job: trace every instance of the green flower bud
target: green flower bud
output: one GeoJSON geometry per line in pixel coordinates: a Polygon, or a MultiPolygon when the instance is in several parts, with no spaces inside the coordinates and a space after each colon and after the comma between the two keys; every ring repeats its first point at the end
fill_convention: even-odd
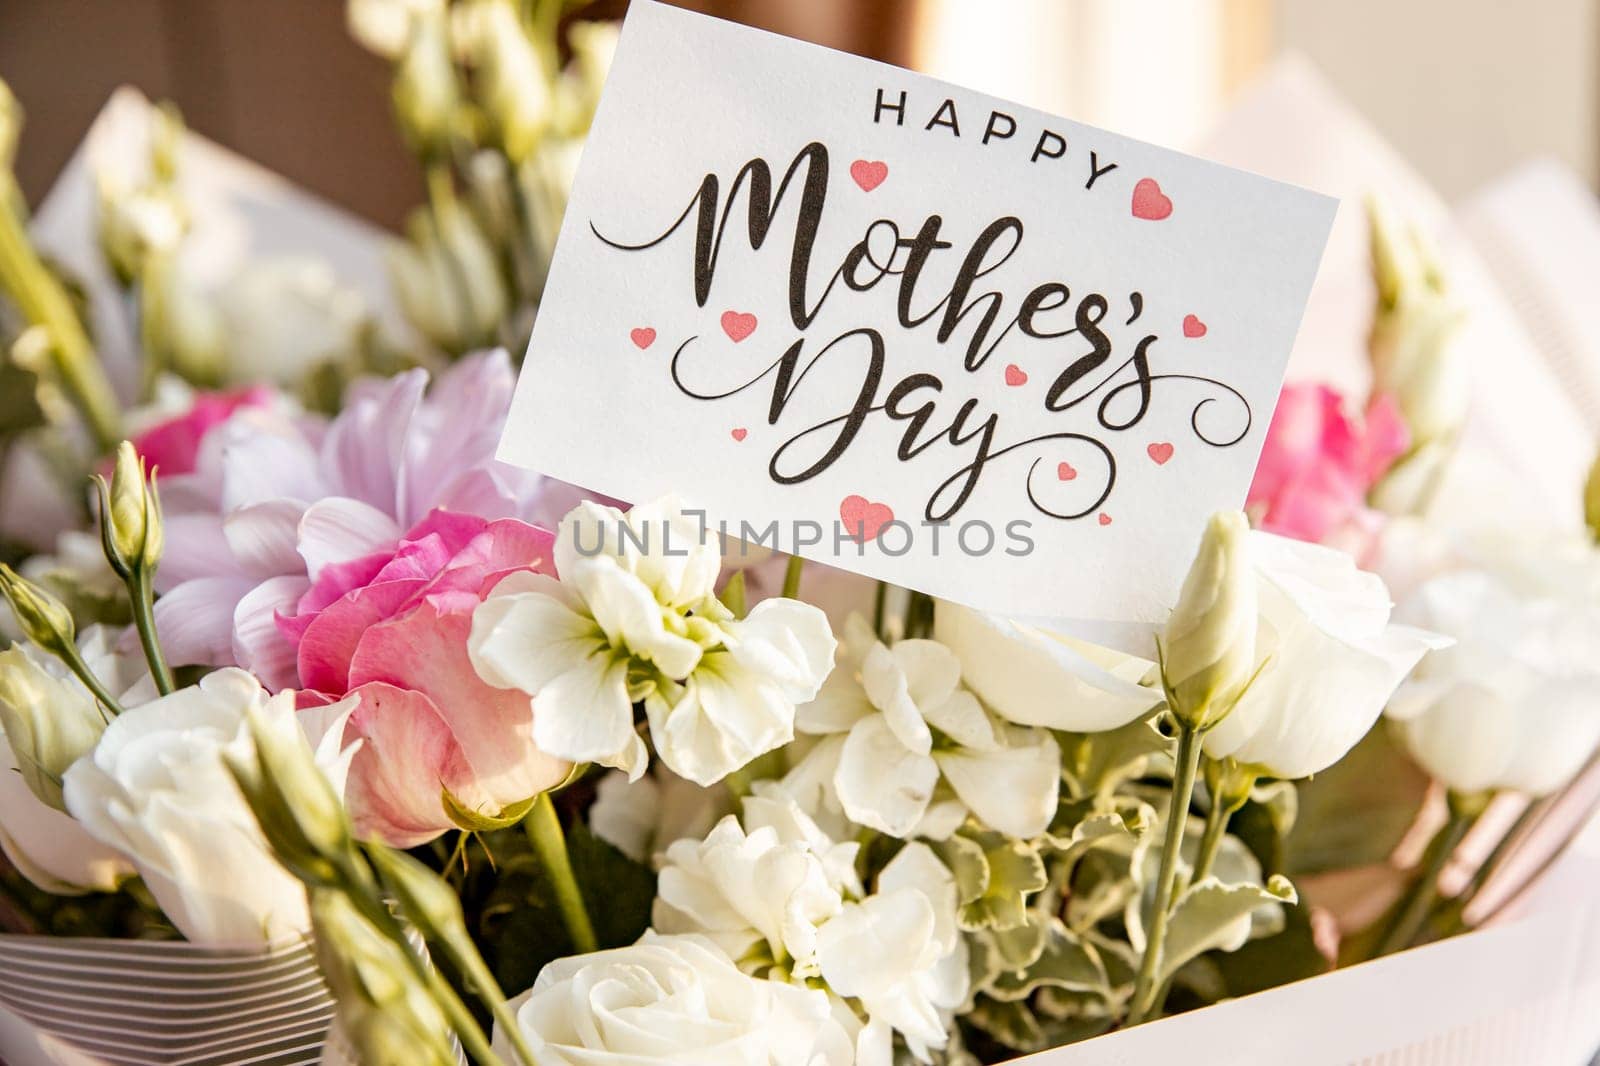
{"type": "Polygon", "coordinates": [[[54,675],[29,656],[22,647],[15,645],[0,654],[0,727],[12,749],[22,779],[41,802],[63,811],[62,774],[79,758],[93,749],[107,724],[95,701],[82,687],[70,679],[54,675]]]}
{"type": "Polygon", "coordinates": [[[1586,483],[1584,502],[1585,520],[1596,540],[1600,543],[1600,456],[1597,456],[1586,483]]]}
{"type": "Polygon", "coordinates": [[[447,882],[411,856],[387,847],[371,846],[366,851],[384,884],[399,902],[407,916],[430,941],[453,941],[466,935],[465,921],[459,899],[447,882]]]}
{"type": "Polygon", "coordinates": [[[549,127],[552,117],[550,76],[533,42],[529,39],[510,0],[479,0],[473,11],[468,46],[480,76],[482,110],[488,118],[497,143],[514,164],[519,164],[531,155],[549,127]]]}
{"type": "Polygon", "coordinates": [[[394,108],[403,133],[415,151],[424,158],[442,158],[448,155],[460,102],[456,71],[450,52],[446,17],[442,10],[412,14],[408,45],[396,68],[392,92],[394,108]]]}
{"type": "Polygon", "coordinates": [[[13,163],[23,121],[23,112],[17,100],[4,80],[0,78],[0,171],[9,170],[13,163]]]}
{"type": "Polygon", "coordinates": [[[77,658],[75,623],[70,612],[62,602],[39,586],[21,577],[6,564],[0,562],[0,591],[10,605],[19,627],[32,643],[64,660],[77,658]]]}
{"type": "Polygon", "coordinates": [[[1248,555],[1248,523],[1241,512],[1219,512],[1211,518],[1161,642],[1163,680],[1172,712],[1191,729],[1206,729],[1220,721],[1231,709],[1252,678],[1256,663],[1257,600],[1256,577],[1248,555]]]}
{"type": "Polygon", "coordinates": [[[117,449],[114,473],[109,487],[100,479],[102,545],[109,563],[118,574],[127,577],[140,568],[152,573],[160,561],[164,543],[159,502],[153,477],[147,478],[144,462],[129,441],[123,441],[117,449]]]}
{"type": "Polygon", "coordinates": [[[362,1062],[403,1062],[437,1066],[455,1063],[446,1017],[425,986],[419,981],[404,954],[406,948],[387,937],[361,914],[349,897],[334,889],[317,889],[311,895],[311,913],[319,965],[335,997],[339,1020],[362,1062]]]}

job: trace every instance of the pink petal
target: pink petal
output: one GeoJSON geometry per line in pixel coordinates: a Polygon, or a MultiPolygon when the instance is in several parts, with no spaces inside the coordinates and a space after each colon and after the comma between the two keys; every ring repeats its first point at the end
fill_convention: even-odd
{"type": "Polygon", "coordinates": [[[297,531],[298,550],[311,577],[315,579],[324,567],[332,563],[348,561],[383,550],[392,550],[400,539],[401,529],[387,513],[359,500],[346,497],[328,497],[317,501],[305,510],[297,531]]]}
{"type": "MultiPolygon", "coordinates": [[[[163,516],[166,549],[155,577],[156,592],[164,593],[180,584],[201,577],[238,576],[239,565],[225,535],[222,517],[210,509],[189,515],[168,513],[163,516]]],[[[159,486],[165,503],[167,484],[163,481],[159,486]]]]}
{"type": "Polygon", "coordinates": [[[245,411],[222,426],[206,441],[220,440],[222,467],[222,509],[226,512],[253,504],[284,498],[310,501],[329,495],[317,455],[301,434],[291,425],[261,412],[245,411]]]}
{"type": "Polygon", "coordinates": [[[401,518],[415,520],[444,496],[446,488],[464,473],[492,463],[516,380],[508,355],[502,349],[463,359],[438,376],[426,401],[417,412],[398,473],[396,507],[401,518]]]}
{"type": "Polygon", "coordinates": [[[237,662],[255,674],[267,688],[275,691],[297,686],[296,646],[276,625],[278,612],[289,610],[310,584],[301,575],[285,575],[268,579],[255,587],[240,600],[233,614],[233,653],[237,662]]]}
{"type": "Polygon", "coordinates": [[[259,579],[289,573],[301,573],[304,564],[296,549],[297,529],[305,505],[293,499],[279,498],[242,507],[226,515],[223,522],[223,534],[237,562],[236,571],[259,579]]]}
{"type": "MultiPolygon", "coordinates": [[[[353,591],[315,617],[299,636],[297,664],[301,685],[340,695],[350,690],[350,660],[363,636],[371,626],[390,616],[419,592],[424,582],[417,580],[383,582],[353,591]]],[[[285,635],[294,636],[291,629],[285,635]]]]}
{"type": "Polygon", "coordinates": [[[466,649],[471,626],[471,611],[443,613],[429,600],[400,617],[367,629],[351,661],[349,678],[354,686],[381,681],[426,693],[454,735],[471,770],[474,791],[493,806],[500,807],[524,800],[562,781],[570,766],[539,751],[533,740],[534,710],[527,694],[488,686],[475,672],[466,649]]]}
{"type": "Polygon", "coordinates": [[[236,607],[257,582],[249,578],[213,577],[192,580],[178,585],[156,601],[154,613],[158,636],[169,661],[174,665],[233,665],[233,620],[236,607]]]}
{"type": "Polygon", "coordinates": [[[358,499],[386,513],[399,513],[403,523],[408,516],[396,507],[398,473],[407,435],[429,379],[426,372],[417,368],[391,378],[378,389],[352,401],[334,421],[323,444],[322,455],[336,483],[337,494],[358,499]]]}
{"type": "Polygon", "coordinates": [[[1362,473],[1369,487],[1382,477],[1392,465],[1410,446],[1410,431],[1394,398],[1386,394],[1376,394],[1370,401],[1365,415],[1366,423],[1365,444],[1362,465],[1362,473]]]}
{"type": "Polygon", "coordinates": [[[378,683],[363,686],[357,693],[361,701],[345,729],[344,744],[363,740],[351,763],[344,796],[359,837],[376,837],[393,846],[407,848],[421,844],[452,828],[441,804],[441,788],[460,797],[469,780],[459,747],[436,707],[420,692],[378,683]]]}

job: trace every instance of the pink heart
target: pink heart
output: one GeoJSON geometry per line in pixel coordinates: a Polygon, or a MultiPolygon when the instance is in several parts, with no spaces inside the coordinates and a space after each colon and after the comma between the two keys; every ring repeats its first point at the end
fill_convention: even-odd
{"type": "Polygon", "coordinates": [[[863,496],[852,494],[842,500],[839,512],[848,537],[864,544],[876,538],[883,527],[894,519],[894,513],[888,505],[870,501],[863,496]]]}
{"type": "Polygon", "coordinates": [[[721,327],[730,339],[736,343],[740,342],[752,334],[757,326],[757,319],[755,315],[750,313],[743,313],[730,310],[724,312],[721,316],[721,327]]]}
{"type": "Polygon", "coordinates": [[[630,333],[631,341],[641,350],[646,349],[651,346],[656,338],[656,330],[648,327],[633,328],[630,333]]]}
{"type": "Polygon", "coordinates": [[[1005,380],[1007,385],[1012,386],[1020,386],[1025,384],[1028,380],[1028,375],[1017,364],[1009,364],[1005,369],[1005,380]]]}
{"type": "Polygon", "coordinates": [[[746,428],[734,428],[731,432],[732,439],[738,442],[745,440],[748,432],[746,428]]]}
{"type": "Polygon", "coordinates": [[[1151,178],[1143,178],[1136,183],[1132,197],[1132,212],[1134,217],[1147,220],[1162,220],[1171,215],[1173,208],[1172,202],[1162,191],[1157,181],[1151,178]]]}
{"type": "Polygon", "coordinates": [[[886,163],[881,161],[871,161],[858,159],[850,165],[850,175],[862,190],[869,192],[879,186],[888,177],[888,168],[886,163]]]}
{"type": "Polygon", "coordinates": [[[1078,475],[1076,469],[1066,462],[1060,462],[1057,469],[1058,479],[1062,481],[1070,481],[1075,479],[1078,475]]]}
{"type": "Polygon", "coordinates": [[[1194,314],[1187,314],[1183,320],[1182,325],[1183,335],[1188,338],[1197,338],[1205,336],[1207,332],[1207,325],[1194,314]]]}
{"type": "Polygon", "coordinates": [[[1112,517],[1102,511],[1098,516],[1098,523],[1102,526],[1109,526],[1112,522],[1112,517]]]}
{"type": "Polygon", "coordinates": [[[1174,454],[1174,445],[1167,442],[1156,442],[1148,445],[1147,452],[1151,459],[1158,465],[1164,465],[1174,454]]]}

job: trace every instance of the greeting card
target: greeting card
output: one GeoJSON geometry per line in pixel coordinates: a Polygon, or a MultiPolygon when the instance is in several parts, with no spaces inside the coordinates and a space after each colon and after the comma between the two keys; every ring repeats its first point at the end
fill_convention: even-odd
{"type": "Polygon", "coordinates": [[[1243,502],[1336,203],[1317,195],[888,66],[662,5],[633,4],[581,164],[499,457],[628,501],[677,492],[705,508],[706,528],[982,608],[1020,617],[1152,622],[1169,609],[1207,515],[1243,502]]]}

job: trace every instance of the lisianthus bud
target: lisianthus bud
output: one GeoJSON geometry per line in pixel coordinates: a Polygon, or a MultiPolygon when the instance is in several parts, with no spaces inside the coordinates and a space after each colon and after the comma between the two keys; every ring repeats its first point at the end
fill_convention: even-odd
{"type": "Polygon", "coordinates": [[[1212,516],[1161,641],[1163,680],[1172,712],[1189,727],[1202,730],[1214,725],[1230,711],[1254,674],[1258,610],[1255,574],[1248,555],[1248,522],[1240,511],[1223,511],[1212,516]]]}
{"type": "Polygon", "coordinates": [[[159,562],[164,542],[158,499],[153,479],[148,480],[143,461],[131,443],[125,440],[118,446],[113,476],[109,487],[101,479],[101,526],[102,542],[109,564],[121,575],[128,576],[138,569],[153,571],[159,562]]]}
{"type": "Polygon", "coordinates": [[[9,170],[13,162],[17,144],[20,138],[23,115],[20,105],[4,80],[0,80],[0,170],[9,170]]]}
{"type": "Polygon", "coordinates": [[[93,698],[74,682],[47,672],[18,645],[0,653],[0,727],[16,758],[16,767],[27,786],[40,801],[59,810],[65,810],[61,784],[62,774],[81,756],[92,749],[107,725],[93,698]]]}
{"type": "Polygon", "coordinates": [[[1381,202],[1374,199],[1368,202],[1374,275],[1378,291],[1378,305],[1369,342],[1376,391],[1394,396],[1410,432],[1414,448],[1454,436],[1465,418],[1471,395],[1470,367],[1456,341],[1467,314],[1446,281],[1435,247],[1413,227],[1400,225],[1381,202]]]}
{"type": "Polygon", "coordinates": [[[135,189],[108,171],[96,175],[99,204],[99,233],[102,250],[122,284],[129,284],[141,276],[149,257],[168,254],[176,249],[188,228],[187,212],[171,186],[156,185],[135,189]]]}
{"type": "Polygon", "coordinates": [[[39,586],[21,577],[6,564],[0,562],[0,589],[11,607],[20,629],[31,642],[58,657],[71,658],[77,655],[75,640],[76,627],[70,612],[62,602],[39,586]]]}
{"type": "Polygon", "coordinates": [[[454,890],[440,877],[421,863],[402,852],[379,845],[368,849],[368,854],[387,888],[400,903],[405,913],[419,928],[430,941],[461,942],[467,936],[461,904],[454,890]]]}
{"type": "Polygon", "coordinates": [[[514,164],[519,164],[531,154],[551,122],[550,76],[537,49],[526,33],[510,0],[480,0],[468,8],[466,43],[480,75],[481,102],[500,147],[514,164]]]}
{"type": "Polygon", "coordinates": [[[406,317],[430,340],[448,352],[461,353],[493,341],[495,330],[506,314],[510,302],[493,247],[469,211],[454,201],[441,201],[431,210],[417,210],[407,222],[408,241],[392,245],[388,265],[406,317]]]}
{"type": "Polygon", "coordinates": [[[311,895],[311,913],[320,968],[334,994],[340,1022],[363,1062],[404,1062],[435,1066],[447,1066],[456,1062],[449,1041],[450,1028],[443,1012],[417,977],[403,954],[406,949],[387,937],[361,914],[347,895],[335,889],[318,889],[311,895]]]}
{"type": "Polygon", "coordinates": [[[1597,456],[1586,483],[1584,500],[1585,520],[1596,540],[1600,542],[1600,456],[1597,456]]]}
{"type": "Polygon", "coordinates": [[[412,13],[408,43],[396,69],[392,92],[395,110],[403,132],[414,150],[426,158],[438,158],[447,154],[460,100],[455,68],[450,52],[447,20],[442,10],[412,13]]]}

